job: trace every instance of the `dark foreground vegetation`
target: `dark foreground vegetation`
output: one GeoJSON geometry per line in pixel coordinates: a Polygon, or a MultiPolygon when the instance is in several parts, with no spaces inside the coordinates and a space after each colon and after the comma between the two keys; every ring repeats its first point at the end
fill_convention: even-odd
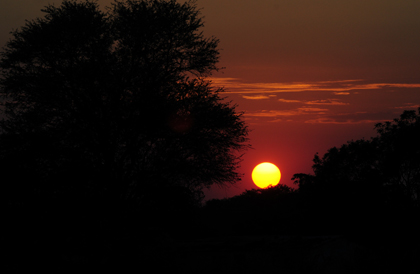
{"type": "Polygon", "coordinates": [[[398,118],[390,122],[376,125],[377,136],[369,140],[360,140],[350,141],[340,147],[334,147],[321,157],[316,154],[313,161],[313,174],[294,174],[297,191],[283,185],[266,189],[249,190],[238,196],[222,200],[209,200],[201,212],[207,222],[205,234],[228,235],[240,235],[245,238],[249,235],[258,235],[263,239],[269,239],[272,235],[283,236],[281,245],[277,241],[261,240],[266,244],[276,246],[276,252],[286,247],[298,252],[291,257],[278,254],[280,261],[286,257],[286,261],[297,263],[296,259],[303,264],[296,268],[285,268],[291,273],[324,271],[328,273],[360,273],[369,269],[374,272],[389,273],[401,272],[412,273],[416,271],[420,253],[420,209],[419,205],[420,175],[420,110],[418,111],[406,111],[398,118]],[[316,257],[316,262],[311,260],[310,254],[316,257]]]}
{"type": "Polygon", "coordinates": [[[30,205],[9,204],[4,216],[7,230],[2,235],[2,246],[7,250],[8,270],[22,269],[27,266],[38,267],[52,271],[106,270],[125,271],[141,269],[152,266],[156,270],[171,271],[180,270],[186,273],[278,273],[358,273],[368,271],[384,273],[415,273],[420,255],[419,212],[417,191],[419,168],[416,143],[420,134],[420,115],[413,111],[407,111],[392,122],[377,125],[378,136],[369,140],[351,141],[339,148],[331,148],[322,158],[316,155],[314,159],[314,174],[295,174],[297,190],[281,185],[267,189],[249,190],[240,195],[226,199],[209,201],[203,206],[182,202],[182,196],[173,192],[170,205],[133,209],[128,203],[88,198],[83,201],[77,192],[67,199],[40,201],[28,198],[30,205]]]}
{"type": "Polygon", "coordinates": [[[117,273],[146,271],[153,273],[158,271],[190,273],[356,273],[367,271],[385,273],[413,273],[419,256],[420,115],[413,111],[406,111],[395,121],[377,125],[378,137],[370,140],[358,140],[330,150],[322,157],[314,156],[314,174],[295,174],[296,190],[282,185],[262,190],[250,190],[230,199],[208,201],[205,207],[201,205],[203,187],[236,183],[240,176],[236,171],[241,159],[240,152],[247,148],[248,129],[234,106],[222,100],[220,88],[215,88],[204,78],[215,71],[219,55],[217,38],[205,38],[200,30],[203,24],[193,1],[180,4],[172,0],[129,0],[116,2],[103,13],[95,1],[64,1],[60,7],[46,6],[46,17],[28,22],[24,27],[13,32],[13,37],[0,54],[0,94],[2,98],[2,120],[0,124],[1,220],[0,246],[3,254],[1,267],[4,273],[40,270],[44,273],[71,273],[109,271],[117,273]]]}

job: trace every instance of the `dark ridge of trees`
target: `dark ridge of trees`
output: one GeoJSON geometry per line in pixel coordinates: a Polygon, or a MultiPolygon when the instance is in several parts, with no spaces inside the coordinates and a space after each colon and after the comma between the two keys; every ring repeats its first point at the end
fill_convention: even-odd
{"type": "Polygon", "coordinates": [[[404,236],[408,235],[413,236],[418,228],[419,212],[420,160],[419,156],[420,152],[420,115],[415,111],[404,111],[399,118],[395,119],[391,122],[379,123],[375,127],[379,135],[369,140],[363,140],[350,141],[339,148],[333,147],[322,157],[315,155],[313,169],[315,174],[295,174],[293,178],[299,187],[299,192],[309,204],[313,205],[313,210],[326,212],[330,221],[335,219],[342,231],[348,232],[395,233],[404,236]]]}
{"type": "Polygon", "coordinates": [[[276,254],[266,264],[273,262],[283,262],[275,270],[282,269],[287,273],[307,272],[312,273],[359,273],[370,269],[374,272],[379,270],[384,273],[414,273],[418,267],[420,239],[420,211],[418,197],[419,173],[420,109],[416,111],[404,111],[400,117],[390,122],[376,124],[377,136],[368,140],[362,139],[349,142],[339,147],[330,148],[322,157],[316,154],[313,161],[313,174],[295,174],[293,178],[299,189],[295,190],[281,184],[272,188],[246,191],[240,195],[227,199],[208,201],[201,211],[202,225],[206,234],[226,241],[226,248],[237,245],[237,249],[229,254],[243,254],[244,249],[261,254],[276,254]],[[308,262],[315,257],[316,261],[308,262]]]}
{"type": "Polygon", "coordinates": [[[247,190],[240,195],[225,199],[214,199],[208,201],[201,211],[203,223],[203,229],[208,230],[208,234],[213,235],[264,235],[287,234],[296,234],[296,228],[293,219],[298,211],[298,202],[297,192],[291,188],[285,185],[280,184],[266,189],[257,189],[247,190]]]}
{"type": "Polygon", "coordinates": [[[400,243],[414,242],[420,238],[418,234],[420,213],[418,194],[420,163],[420,110],[418,111],[404,111],[400,117],[392,121],[375,125],[378,135],[370,140],[362,139],[348,142],[340,147],[332,147],[322,157],[316,154],[313,161],[313,174],[295,174],[293,178],[298,189],[294,190],[282,185],[273,188],[258,190],[250,190],[229,199],[208,201],[203,210],[207,219],[211,219],[214,227],[212,230],[222,233],[316,235],[346,235],[350,237],[377,238],[386,237],[400,243]]]}
{"type": "Polygon", "coordinates": [[[376,192],[376,197],[381,199],[383,203],[391,205],[401,205],[419,208],[420,164],[419,156],[420,150],[420,145],[418,141],[420,136],[420,116],[414,111],[404,111],[401,117],[390,122],[380,123],[375,126],[378,136],[368,140],[361,140],[351,141],[338,148],[333,146],[322,158],[316,153],[313,167],[314,174],[294,174],[295,183],[299,186],[300,192],[305,193],[320,194],[328,192],[335,193],[349,192],[349,196],[359,193],[364,193],[371,199],[376,192]]]}

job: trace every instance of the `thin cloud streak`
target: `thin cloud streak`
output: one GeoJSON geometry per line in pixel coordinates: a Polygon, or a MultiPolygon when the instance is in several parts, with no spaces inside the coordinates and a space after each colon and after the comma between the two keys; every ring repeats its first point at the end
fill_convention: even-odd
{"type": "Polygon", "coordinates": [[[350,92],[334,92],[335,95],[350,95],[350,92]]]}
{"type": "Polygon", "coordinates": [[[394,109],[418,109],[420,108],[420,104],[414,104],[416,105],[410,104],[408,104],[404,106],[394,107],[394,109]]]}
{"type": "Polygon", "coordinates": [[[257,100],[261,100],[268,99],[271,97],[262,95],[252,96],[244,96],[246,95],[242,96],[244,99],[257,100]]]}
{"type": "Polygon", "coordinates": [[[211,78],[214,85],[222,86],[226,89],[225,93],[239,96],[246,101],[242,104],[247,109],[244,113],[244,118],[253,125],[259,125],[283,122],[294,122],[314,124],[361,124],[368,123],[372,124],[387,121],[389,114],[401,109],[414,109],[420,106],[416,101],[404,101],[394,96],[402,95],[417,94],[420,89],[420,83],[366,83],[361,80],[323,81],[303,83],[246,83],[237,78],[211,78]],[[372,98],[381,98],[381,111],[377,105],[372,105],[372,98]],[[290,93],[283,97],[280,93],[290,93]],[[261,103],[255,103],[251,101],[260,101],[261,103]],[[270,103],[265,105],[264,100],[270,103]],[[255,109],[262,106],[264,109],[255,109]]]}
{"type": "Polygon", "coordinates": [[[367,117],[357,117],[361,114],[366,114],[364,113],[358,113],[342,115],[338,114],[334,115],[332,112],[327,109],[313,108],[297,108],[299,109],[283,110],[268,110],[251,112],[247,112],[244,114],[247,120],[251,121],[251,124],[256,125],[261,125],[261,121],[257,122],[252,122],[262,118],[268,123],[285,122],[296,122],[298,121],[309,124],[375,124],[383,122],[387,120],[386,118],[382,119],[374,119],[367,117]],[[287,117],[287,120],[281,119],[287,117]]]}
{"type": "Polygon", "coordinates": [[[386,119],[380,120],[368,120],[370,119],[362,120],[355,120],[347,119],[349,120],[340,121],[332,118],[328,118],[323,117],[315,119],[305,121],[305,123],[312,124],[362,124],[366,123],[373,124],[381,123],[385,121],[386,121],[386,119]]]}
{"type": "Polygon", "coordinates": [[[325,81],[302,83],[244,83],[238,78],[207,78],[210,80],[217,86],[223,86],[225,89],[224,93],[230,94],[238,93],[240,94],[257,93],[261,94],[266,93],[299,92],[308,91],[329,91],[334,92],[335,95],[350,95],[349,91],[360,90],[375,90],[387,88],[420,88],[420,83],[411,84],[407,83],[360,83],[362,80],[325,81]]]}
{"type": "Polygon", "coordinates": [[[336,99],[328,99],[324,100],[318,100],[305,102],[305,104],[312,105],[348,105],[350,104],[346,103],[340,101],[336,99]]]}
{"type": "Polygon", "coordinates": [[[302,101],[300,100],[292,100],[282,99],[278,99],[279,102],[290,103],[302,103],[302,101]]]}
{"type": "MultiPolygon", "coordinates": [[[[349,105],[349,103],[345,103],[338,100],[339,99],[334,99],[316,100],[312,101],[296,100],[278,99],[279,102],[288,103],[300,103],[308,105],[349,105]]],[[[248,96],[243,96],[243,98],[247,97],[248,96]]]]}
{"type": "Polygon", "coordinates": [[[273,117],[290,116],[294,116],[307,114],[314,115],[320,115],[325,114],[330,110],[321,108],[304,107],[299,108],[290,110],[266,110],[250,112],[245,112],[244,115],[248,117],[273,117]]]}

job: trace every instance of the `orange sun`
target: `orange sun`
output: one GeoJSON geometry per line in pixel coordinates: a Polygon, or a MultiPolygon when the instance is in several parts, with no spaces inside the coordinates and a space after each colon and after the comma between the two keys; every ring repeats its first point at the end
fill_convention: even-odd
{"type": "Polygon", "coordinates": [[[258,164],[253,170],[252,175],[252,179],[255,185],[259,187],[260,188],[266,188],[269,186],[274,186],[278,184],[280,180],[281,176],[281,174],[279,168],[275,165],[271,163],[267,162],[265,162],[258,164]]]}

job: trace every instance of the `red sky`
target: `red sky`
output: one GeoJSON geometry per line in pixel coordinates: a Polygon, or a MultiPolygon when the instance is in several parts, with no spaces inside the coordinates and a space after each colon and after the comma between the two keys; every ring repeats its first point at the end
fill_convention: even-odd
{"type": "MultiPolygon", "coordinates": [[[[252,131],[250,137],[253,148],[245,154],[240,172],[244,173],[243,181],[228,189],[214,188],[206,192],[206,199],[229,197],[255,187],[251,180],[251,173],[254,166],[263,161],[273,162],[281,169],[282,175],[281,183],[292,186],[291,176],[295,173],[311,171],[312,160],[316,151],[322,156],[330,147],[339,146],[352,139],[369,138],[375,135],[373,124],[398,117],[404,109],[415,109],[420,106],[420,1],[416,0],[266,0],[198,0],[197,4],[205,18],[204,34],[220,38],[221,58],[220,66],[226,68],[213,76],[213,84],[224,86],[229,99],[238,105],[238,111],[245,111],[244,117],[252,131]]],[[[43,15],[39,10],[48,3],[61,4],[56,0],[2,0],[0,4],[0,45],[4,45],[9,37],[8,32],[23,25],[25,19],[32,19],[43,15]]],[[[108,5],[112,0],[98,0],[102,6],[108,5]]]]}

